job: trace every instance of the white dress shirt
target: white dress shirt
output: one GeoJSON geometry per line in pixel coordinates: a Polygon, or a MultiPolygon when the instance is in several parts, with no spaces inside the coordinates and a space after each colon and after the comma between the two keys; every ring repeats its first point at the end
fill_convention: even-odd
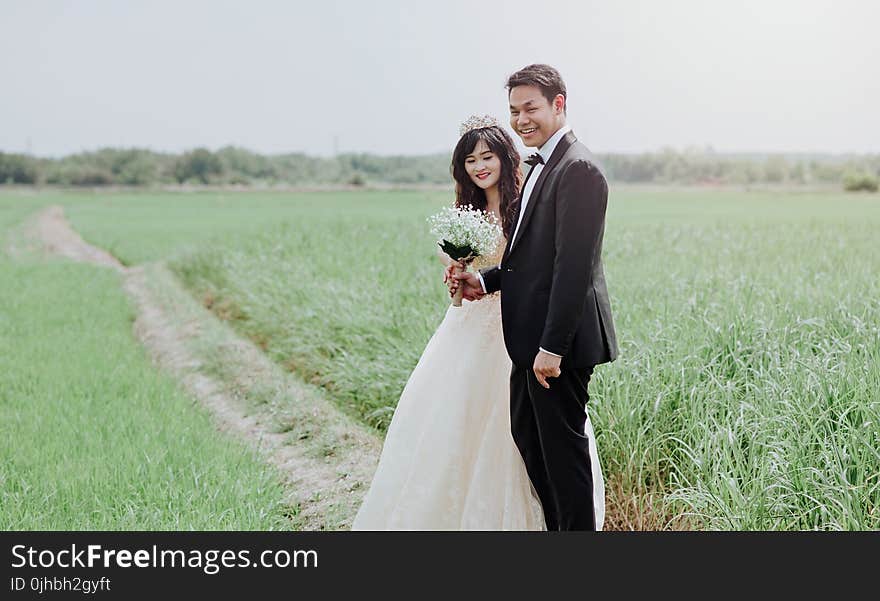
{"type": "MultiPolygon", "coordinates": [[[[572,129],[570,125],[564,125],[559,129],[537,150],[545,163],[538,163],[533,166],[528,176],[528,180],[522,194],[522,198],[518,216],[518,221],[512,239],[511,246],[515,240],[525,212],[531,194],[534,188],[536,182],[542,171],[562,137],[572,129]]],[[[484,293],[487,292],[486,287],[481,274],[477,271],[477,276],[483,289],[484,293]]],[[[539,347],[540,350],[546,353],[557,357],[561,356],[539,347]]]]}

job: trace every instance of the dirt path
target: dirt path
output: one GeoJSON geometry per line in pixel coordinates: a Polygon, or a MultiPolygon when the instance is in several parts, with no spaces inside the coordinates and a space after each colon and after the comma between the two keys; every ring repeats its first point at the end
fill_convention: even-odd
{"type": "Polygon", "coordinates": [[[65,217],[61,206],[50,206],[39,213],[37,217],[32,223],[27,234],[32,238],[42,243],[44,251],[52,255],[62,256],[75,261],[91,263],[125,272],[125,269],[117,259],[105,251],[92,246],[85,242],[77,232],[70,227],[65,217]]]}
{"type": "Polygon", "coordinates": [[[374,471],[382,445],[376,436],[340,413],[316,391],[290,377],[249,342],[234,335],[188,297],[184,290],[175,290],[176,283],[162,266],[125,267],[113,256],[88,244],[68,223],[60,206],[52,206],[37,214],[25,235],[40,243],[45,253],[115,269],[122,275],[124,288],[137,310],[134,332],[158,365],[176,376],[188,392],[210,410],[221,430],[232,433],[256,449],[284,475],[293,524],[304,530],[348,528],[374,471]],[[198,338],[212,327],[211,343],[199,351],[198,338]]]}

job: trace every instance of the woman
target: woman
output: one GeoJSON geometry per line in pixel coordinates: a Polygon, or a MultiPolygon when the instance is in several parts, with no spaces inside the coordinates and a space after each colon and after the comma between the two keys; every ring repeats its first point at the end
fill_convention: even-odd
{"type": "MultiPolygon", "coordinates": [[[[543,512],[510,432],[509,379],[512,366],[503,341],[499,292],[473,302],[464,300],[461,307],[450,306],[406,384],[389,427],[376,473],[353,524],[353,530],[545,530],[543,512]]],[[[505,235],[494,255],[476,259],[473,270],[498,263],[515,223],[517,199],[521,182],[520,157],[510,137],[492,117],[471,117],[462,125],[450,168],[456,184],[456,206],[470,206],[496,214],[505,235]]],[[[597,504],[597,529],[601,529],[604,513],[604,487],[591,423],[587,420],[597,504]]],[[[441,260],[448,265],[450,259],[441,253],[441,260]]]]}

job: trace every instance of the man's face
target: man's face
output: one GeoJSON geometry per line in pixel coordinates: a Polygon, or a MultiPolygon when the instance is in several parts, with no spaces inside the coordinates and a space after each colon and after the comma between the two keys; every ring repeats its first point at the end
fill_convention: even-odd
{"type": "Polygon", "coordinates": [[[540,147],[565,123],[564,104],[566,99],[561,95],[557,95],[551,104],[543,95],[539,87],[523,85],[511,88],[509,93],[510,115],[510,124],[512,128],[521,138],[526,147],[540,147]]]}

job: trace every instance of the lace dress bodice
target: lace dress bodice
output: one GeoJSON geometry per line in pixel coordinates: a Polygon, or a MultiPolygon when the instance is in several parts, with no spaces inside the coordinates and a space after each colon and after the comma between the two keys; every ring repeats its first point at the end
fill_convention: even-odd
{"type": "MultiPolygon", "coordinates": [[[[485,268],[494,266],[499,264],[503,256],[506,246],[507,240],[503,235],[495,252],[491,254],[477,257],[470,265],[469,270],[476,273],[478,271],[485,268]]],[[[488,298],[499,297],[501,291],[497,291],[484,297],[484,299],[488,298]]]]}
{"type": "Polygon", "coordinates": [[[494,253],[477,257],[471,264],[471,270],[476,271],[499,264],[503,256],[504,251],[506,247],[507,239],[502,235],[498,246],[494,253]]]}

